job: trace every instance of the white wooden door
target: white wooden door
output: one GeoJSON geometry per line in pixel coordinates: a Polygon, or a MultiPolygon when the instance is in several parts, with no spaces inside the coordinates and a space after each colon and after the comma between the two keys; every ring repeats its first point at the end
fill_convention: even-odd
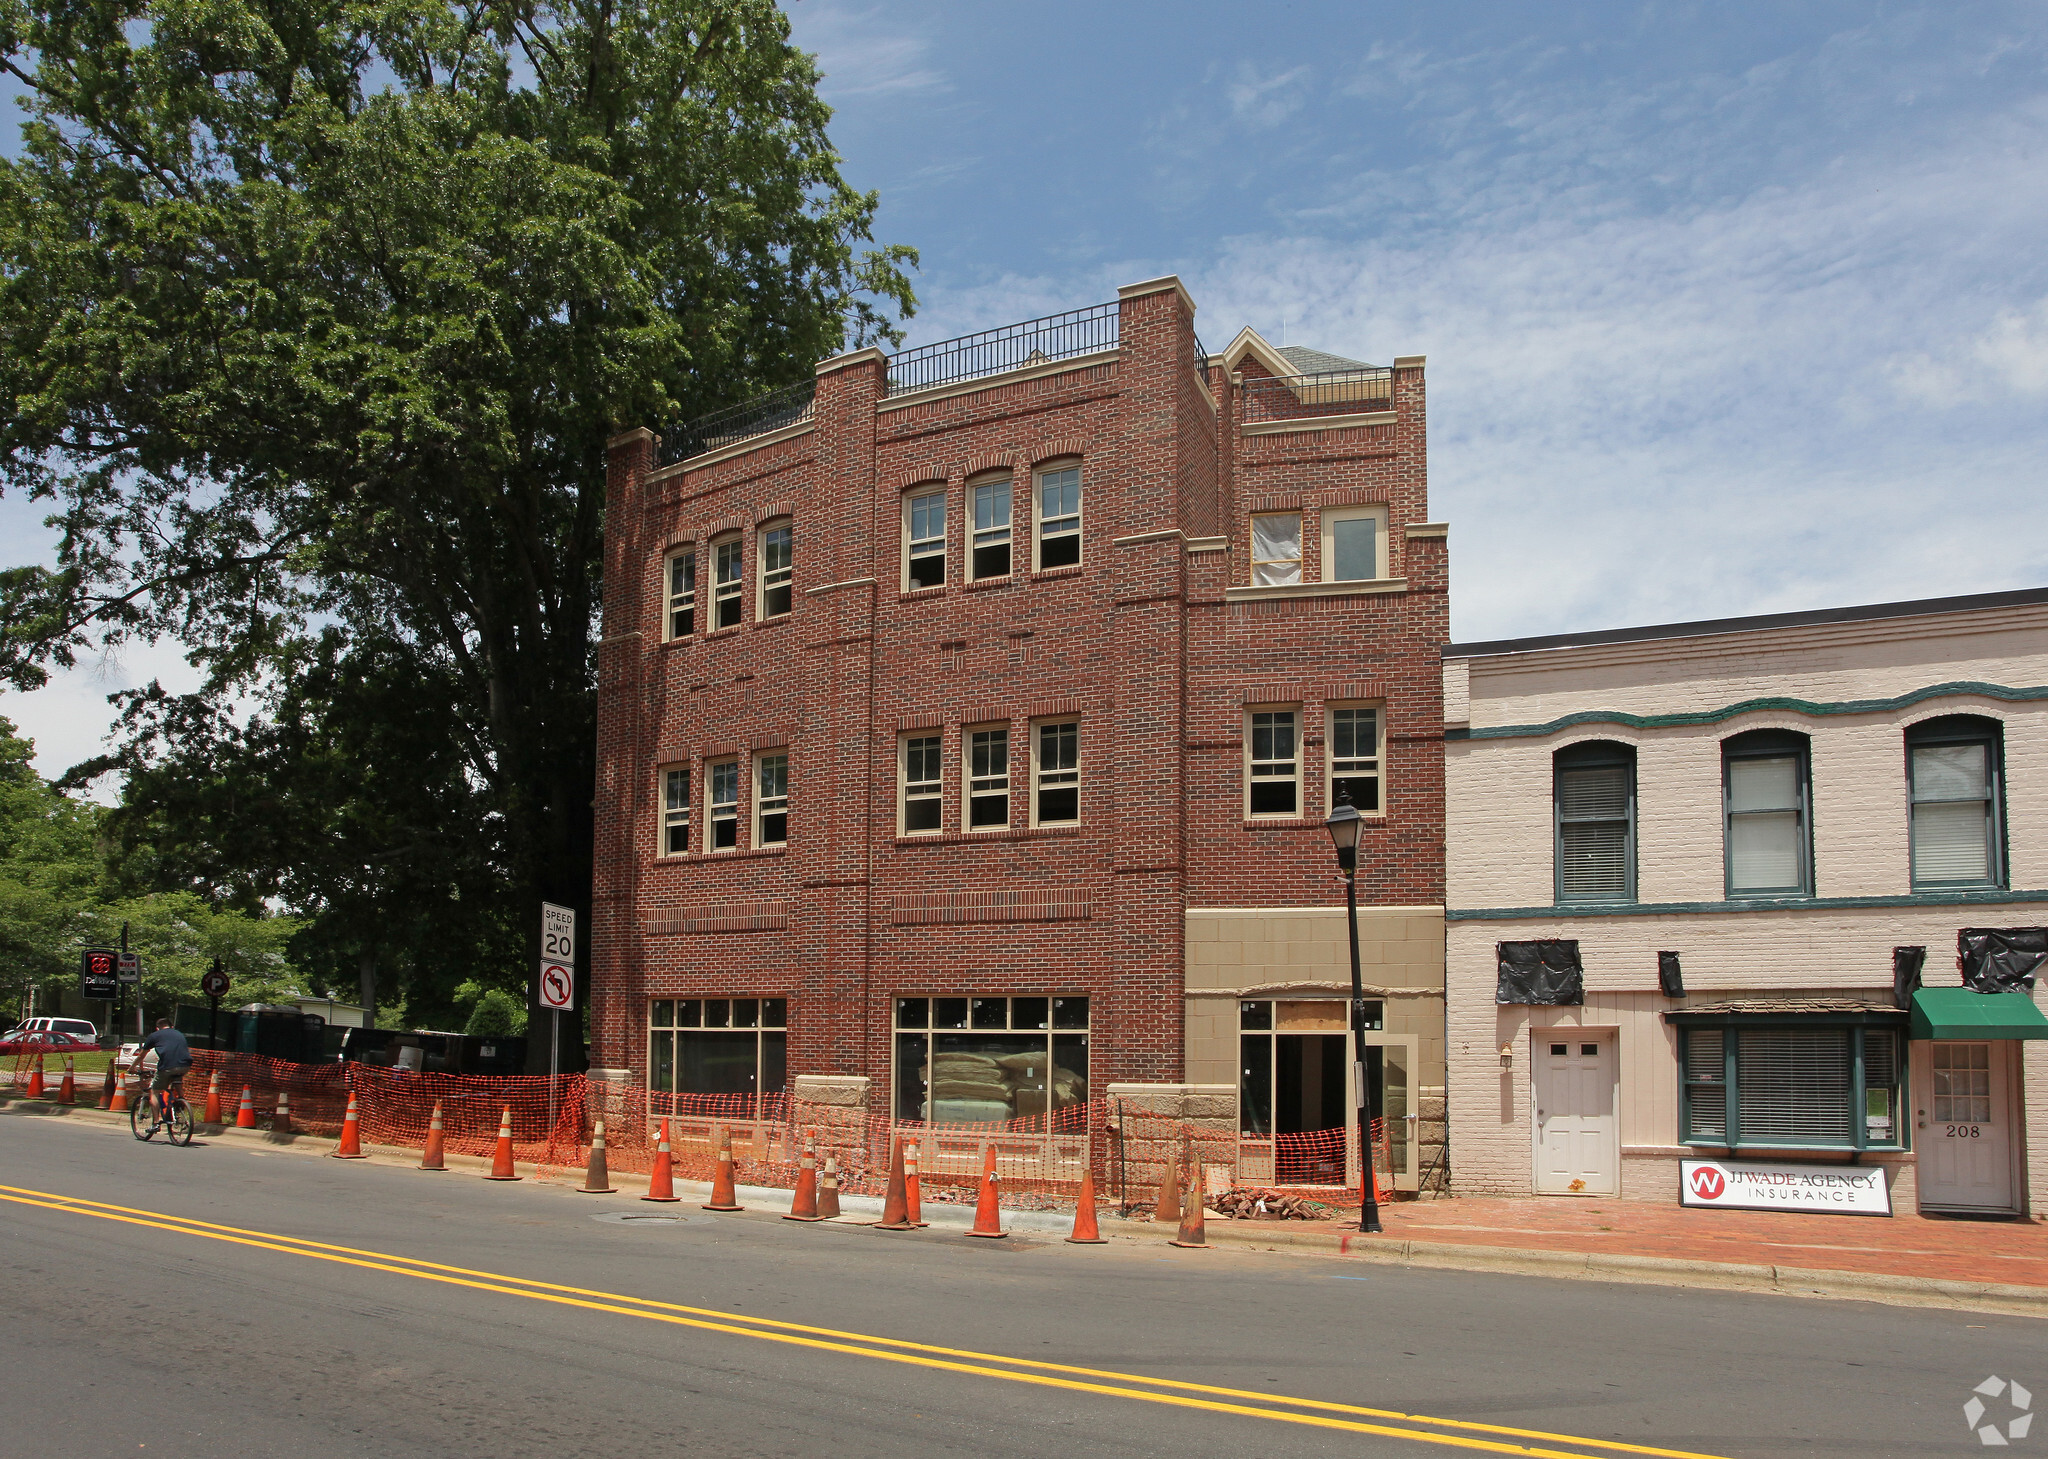
{"type": "Polygon", "coordinates": [[[2014,1211],[2013,1156],[2016,1133],[2010,1089],[2010,1040],[1930,1042],[1925,1079],[1916,1108],[1921,1206],[1940,1210],[2014,1211]]]}
{"type": "Polygon", "coordinates": [[[1533,1029],[1533,1097],[1536,1191],[1547,1194],[1615,1195],[1618,1190],[1615,1041],[1611,1034],[1593,1031],[1533,1029]]]}

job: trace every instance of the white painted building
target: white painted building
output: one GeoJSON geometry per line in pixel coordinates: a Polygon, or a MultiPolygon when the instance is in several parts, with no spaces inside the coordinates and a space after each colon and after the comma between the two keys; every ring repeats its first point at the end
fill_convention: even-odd
{"type": "Polygon", "coordinates": [[[2014,993],[1961,993],[1957,938],[1964,929],[2039,929],[2048,922],[2048,588],[1949,599],[1447,647],[1444,664],[1447,735],[1447,1040],[1451,1183],[1458,1194],[1580,1194],[1676,1201],[1684,1157],[1880,1166],[1897,1210],[2048,1211],[2048,976],[2014,993]],[[1911,986],[1912,948],[1925,948],[1922,993],[1911,986]]]}

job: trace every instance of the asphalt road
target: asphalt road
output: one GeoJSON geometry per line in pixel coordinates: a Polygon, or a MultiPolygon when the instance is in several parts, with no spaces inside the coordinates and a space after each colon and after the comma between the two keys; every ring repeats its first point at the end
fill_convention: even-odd
{"type": "MultiPolygon", "coordinates": [[[[0,1114],[0,1233],[8,1294],[0,1451],[10,1455],[339,1456],[906,1456],[1543,1454],[1910,1455],[1982,1452],[1961,1408],[1988,1374],[2015,1378],[2048,1401],[2048,1327],[2037,1320],[1858,1303],[1371,1266],[1360,1262],[1125,1241],[1085,1248],[1038,1236],[991,1242],[929,1232],[906,1236],[574,1194],[565,1184],[509,1184],[225,1143],[174,1149],[83,1120],[0,1114]],[[596,1218],[679,1214],[680,1224],[596,1218]]],[[[2048,1448],[2048,1426],[2012,1446],[2048,1448]]]]}

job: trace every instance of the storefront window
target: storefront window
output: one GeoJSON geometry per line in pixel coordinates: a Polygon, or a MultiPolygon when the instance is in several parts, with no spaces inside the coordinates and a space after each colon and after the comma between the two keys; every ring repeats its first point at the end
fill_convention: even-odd
{"type": "MultiPolygon", "coordinates": [[[[1329,999],[1247,1000],[1240,1002],[1240,1134],[1261,1139],[1350,1129],[1358,1116],[1351,1104],[1348,1000],[1329,999]]],[[[1346,1179],[1343,1141],[1305,1144],[1281,1140],[1275,1150],[1275,1179],[1284,1184],[1342,1184],[1346,1179]]],[[[1406,1067],[1401,1062],[1398,1081],[1389,1077],[1389,1049],[1370,1044],[1366,1049],[1367,1076],[1375,1085],[1374,1112],[1401,1143],[1396,1169],[1405,1168],[1407,1131],[1406,1067]]],[[[1384,1029],[1384,1003],[1375,999],[1365,1004],[1366,1030],[1373,1033],[1384,1029]]]]}
{"type": "Polygon", "coordinates": [[[1686,1143],[1734,1148],[1829,1149],[1902,1148],[1904,1141],[1899,1112],[1904,1075],[1899,1036],[1893,1029],[1857,1026],[1797,1025],[1716,1026],[1681,1024],[1681,1060],[1684,1082],[1682,1138],[1686,1143]]]}
{"type": "Polygon", "coordinates": [[[895,1000],[895,1114],[899,1120],[951,1124],[1000,1122],[1038,1117],[1087,1101],[1088,998],[1038,995],[1010,997],[902,997],[895,1000]]]}
{"type": "Polygon", "coordinates": [[[786,1039],[787,999],[778,998],[653,999],[650,1006],[649,1088],[656,1093],[772,1095],[783,1092],[786,1082],[786,1039]]]}

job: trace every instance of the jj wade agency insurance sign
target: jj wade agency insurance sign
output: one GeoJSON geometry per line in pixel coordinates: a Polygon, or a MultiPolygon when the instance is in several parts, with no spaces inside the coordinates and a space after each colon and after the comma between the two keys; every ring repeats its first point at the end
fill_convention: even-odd
{"type": "Polygon", "coordinates": [[[1891,1216],[1892,1210],[1883,1170],[1872,1166],[1774,1164],[1707,1160],[1682,1160],[1681,1165],[1681,1202],[1683,1206],[1789,1210],[1891,1216]]]}

